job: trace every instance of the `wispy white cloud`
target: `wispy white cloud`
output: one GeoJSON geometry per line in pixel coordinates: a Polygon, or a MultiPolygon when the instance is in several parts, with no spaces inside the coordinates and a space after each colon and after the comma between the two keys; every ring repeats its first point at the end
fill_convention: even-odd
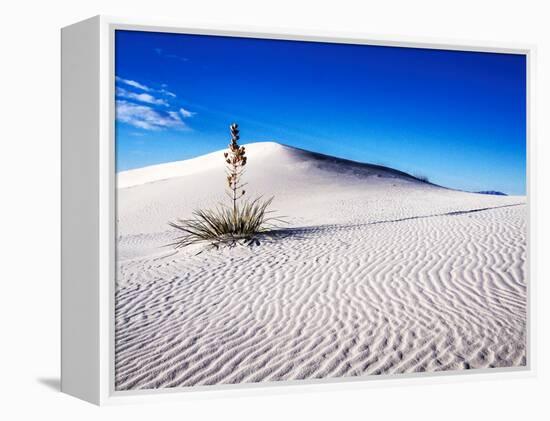
{"type": "MultiPolygon", "coordinates": [[[[134,80],[126,79],[116,76],[115,78],[118,83],[126,85],[134,88],[139,90],[151,93],[159,93],[167,97],[176,98],[176,94],[166,89],[168,85],[162,84],[162,89],[155,89],[134,80]]],[[[147,102],[149,101],[144,101],[147,102]]]]}
{"type": "Polygon", "coordinates": [[[135,93],[119,87],[116,89],[116,93],[117,97],[131,99],[140,102],[142,102],[154,105],[158,105],[169,106],[168,102],[161,98],[157,98],[152,95],[148,93],[135,93]]]}
{"type": "Polygon", "coordinates": [[[117,76],[116,79],[117,84],[116,89],[116,115],[117,121],[126,123],[140,129],[147,130],[151,130],[174,129],[179,130],[190,129],[183,120],[193,117],[196,113],[180,107],[179,109],[171,105],[171,99],[176,98],[176,94],[168,90],[167,84],[161,84],[159,88],[152,88],[134,80],[126,79],[117,76]]]}
{"type": "Polygon", "coordinates": [[[116,100],[116,116],[117,120],[141,129],[148,130],[177,129],[182,130],[189,129],[187,125],[182,121],[179,113],[175,111],[170,111],[166,113],[160,112],[147,105],[141,105],[123,100],[116,100]]]}
{"type": "Polygon", "coordinates": [[[196,113],[197,112],[192,112],[183,108],[180,108],[179,113],[180,113],[182,117],[187,118],[193,117],[196,113]]]}
{"type": "Polygon", "coordinates": [[[179,114],[175,111],[169,111],[168,114],[174,121],[179,120],[181,121],[179,114]]]}
{"type": "Polygon", "coordinates": [[[176,98],[176,94],[163,88],[163,89],[157,91],[162,94],[163,94],[172,98],[176,98]]]}
{"type": "Polygon", "coordinates": [[[154,50],[159,56],[184,62],[188,62],[189,58],[175,54],[165,52],[163,49],[159,48],[155,48],[154,50]]]}
{"type": "Polygon", "coordinates": [[[116,81],[141,90],[148,92],[152,90],[151,88],[145,85],[133,80],[127,79],[122,78],[118,76],[115,77],[116,81]]]}

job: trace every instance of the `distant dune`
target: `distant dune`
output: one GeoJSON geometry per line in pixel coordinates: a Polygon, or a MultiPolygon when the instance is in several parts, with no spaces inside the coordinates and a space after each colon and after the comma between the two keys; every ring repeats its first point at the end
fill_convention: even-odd
{"type": "Polygon", "coordinates": [[[245,176],[247,196],[274,196],[273,208],[288,220],[288,237],[275,241],[264,241],[260,246],[199,252],[196,246],[176,252],[166,246],[176,235],[167,222],[189,217],[194,209],[214,206],[225,199],[223,151],[187,160],[122,172],[118,176],[117,202],[116,387],[121,390],[132,389],[387,374],[525,365],[526,295],[525,263],[526,253],[526,197],[467,193],[436,186],[394,169],[331,157],[270,142],[245,145],[249,159],[245,176]]]}

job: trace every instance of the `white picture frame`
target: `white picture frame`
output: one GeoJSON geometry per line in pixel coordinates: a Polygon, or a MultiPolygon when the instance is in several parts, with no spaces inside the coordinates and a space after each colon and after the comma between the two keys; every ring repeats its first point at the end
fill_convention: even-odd
{"type": "Polygon", "coordinates": [[[532,134],[533,74],[534,46],[487,43],[463,43],[451,40],[406,39],[402,37],[367,36],[363,34],[333,33],[236,27],[190,26],[173,23],[97,16],[62,29],[62,314],[61,391],[98,405],[135,402],[273,393],[288,393],[349,388],[364,388],[383,385],[472,381],[502,376],[510,378],[532,376],[536,373],[533,296],[536,286],[533,277],[533,179],[532,155],[534,148],[532,134]],[[528,255],[526,273],[528,280],[527,365],[523,367],[457,372],[448,372],[317,380],[150,390],[144,391],[114,391],[114,312],[115,234],[114,75],[114,33],[117,29],[177,33],[233,36],[257,38],[329,42],[469,51],[525,54],[527,65],[527,139],[528,255]]]}

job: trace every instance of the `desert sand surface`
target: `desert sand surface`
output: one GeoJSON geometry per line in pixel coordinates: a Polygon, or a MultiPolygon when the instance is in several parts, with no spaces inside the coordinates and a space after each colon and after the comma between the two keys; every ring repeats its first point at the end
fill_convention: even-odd
{"type": "Polygon", "coordinates": [[[527,280],[526,275],[526,198],[522,196],[495,196],[462,192],[429,184],[392,169],[333,158],[270,142],[247,144],[247,197],[274,196],[272,208],[287,221],[283,238],[261,240],[260,245],[212,250],[196,245],[176,251],[166,246],[179,235],[167,222],[190,217],[193,210],[225,201],[223,150],[189,160],[121,172],[117,181],[117,254],[115,366],[117,390],[258,382],[518,366],[526,365],[527,280]]]}

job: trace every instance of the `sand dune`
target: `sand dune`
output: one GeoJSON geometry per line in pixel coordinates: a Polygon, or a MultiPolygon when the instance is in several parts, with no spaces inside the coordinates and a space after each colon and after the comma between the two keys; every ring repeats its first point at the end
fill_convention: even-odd
{"type": "Polygon", "coordinates": [[[274,208],[289,221],[287,236],[282,240],[262,242],[260,246],[198,252],[195,247],[176,252],[164,246],[176,236],[166,222],[189,216],[196,207],[213,206],[223,198],[223,164],[220,151],[199,158],[119,173],[118,182],[118,255],[116,305],[116,386],[118,390],[399,373],[526,365],[526,294],[525,263],[526,254],[526,197],[494,196],[466,193],[435,186],[388,168],[351,162],[271,143],[247,144],[249,194],[275,195],[274,208]]]}

